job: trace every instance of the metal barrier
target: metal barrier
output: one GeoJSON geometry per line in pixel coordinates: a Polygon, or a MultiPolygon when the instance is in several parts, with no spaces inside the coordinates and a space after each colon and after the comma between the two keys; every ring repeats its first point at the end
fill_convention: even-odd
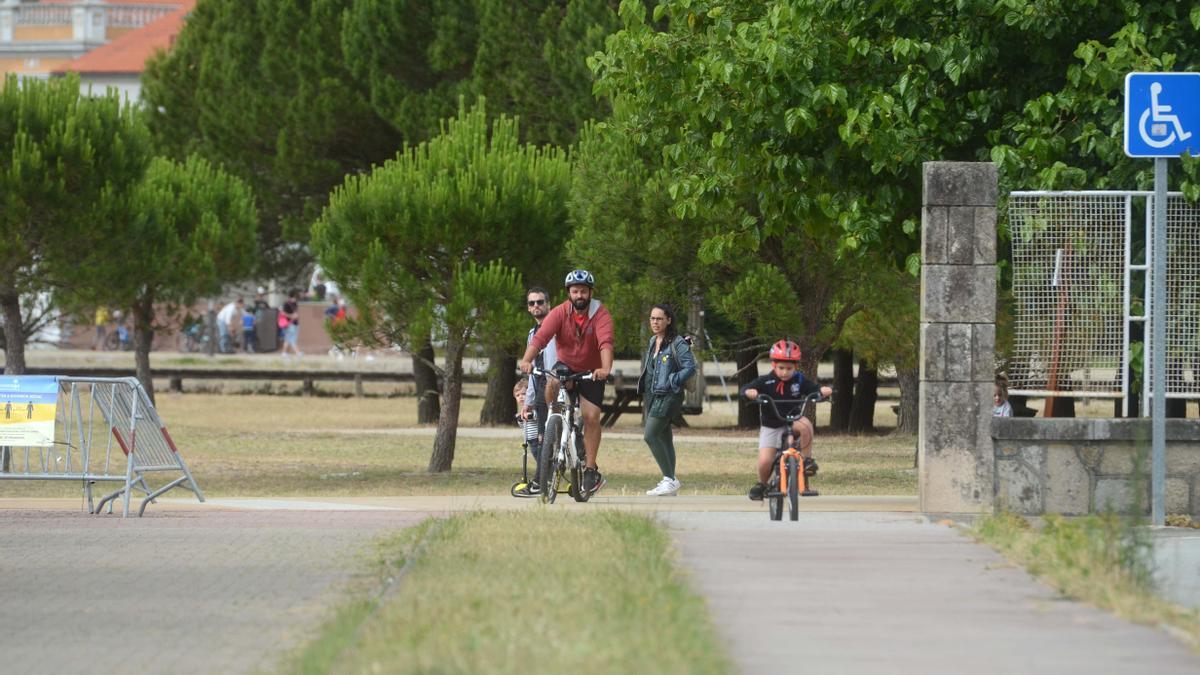
{"type": "Polygon", "coordinates": [[[142,515],[147,505],[172,488],[181,487],[192,491],[202,503],[204,496],[139,381],[132,378],[2,376],[0,380],[0,405],[4,415],[0,425],[0,442],[13,443],[13,438],[28,438],[30,425],[37,424],[39,405],[32,385],[58,384],[53,415],[53,432],[49,432],[49,413],[44,407],[46,438],[29,445],[7,445],[0,447],[0,480],[54,480],[81,481],[90,513],[99,513],[107,503],[110,514],[118,496],[123,500],[123,518],[129,515],[131,497],[135,490],[145,495],[137,512],[142,515]],[[98,482],[116,482],[124,484],[94,505],[93,485],[98,482]],[[153,489],[147,479],[148,475],[162,472],[179,474],[163,485],[153,489]],[[12,419],[13,403],[19,416],[12,419]],[[8,431],[24,423],[19,431],[8,431]],[[22,412],[26,412],[26,420],[19,419],[22,412]],[[114,454],[114,445],[121,451],[114,454]]]}

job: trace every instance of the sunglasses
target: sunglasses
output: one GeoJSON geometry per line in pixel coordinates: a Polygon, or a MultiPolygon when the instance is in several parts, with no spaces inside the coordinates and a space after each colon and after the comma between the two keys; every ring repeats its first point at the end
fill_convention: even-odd
{"type": "Polygon", "coordinates": [[[527,306],[533,307],[534,306],[538,306],[546,304],[545,300],[540,299],[538,300],[531,300],[527,301],[527,306]]]}

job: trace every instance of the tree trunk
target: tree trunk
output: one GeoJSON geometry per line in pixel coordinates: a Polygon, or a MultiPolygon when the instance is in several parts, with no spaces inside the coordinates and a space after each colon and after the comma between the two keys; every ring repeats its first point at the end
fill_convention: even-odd
{"type": "Polygon", "coordinates": [[[152,301],[146,300],[137,302],[132,310],[134,321],[134,343],[136,370],[136,376],[149,397],[151,404],[155,403],[154,389],[150,361],[150,353],[154,336],[152,328],[154,317],[154,311],[152,301]]]}
{"type": "Polygon", "coordinates": [[[751,401],[740,395],[741,389],[747,384],[758,377],[757,357],[759,351],[753,346],[739,348],[735,354],[737,370],[738,399],[738,428],[757,428],[760,424],[759,407],[755,402],[751,401]]]}
{"type": "Polygon", "coordinates": [[[435,370],[432,365],[435,358],[434,350],[431,341],[426,339],[412,358],[416,394],[418,398],[418,424],[430,424],[438,422],[440,416],[439,379],[435,370]]]}
{"type": "Polygon", "coordinates": [[[511,425],[517,412],[513,391],[517,380],[516,371],[516,358],[504,350],[498,350],[489,357],[489,371],[488,384],[484,402],[480,417],[480,424],[487,426],[511,425]]]}
{"type": "Polygon", "coordinates": [[[464,346],[462,339],[452,335],[447,341],[444,371],[444,403],[441,407],[433,449],[428,467],[430,473],[450,472],[453,463],[462,392],[462,361],[464,346]]]}
{"type": "Polygon", "coordinates": [[[833,352],[834,372],[832,386],[834,392],[830,412],[830,429],[835,432],[846,432],[849,428],[852,403],[854,399],[853,387],[854,383],[853,351],[838,349],[833,352]]]}
{"type": "Polygon", "coordinates": [[[850,415],[849,428],[850,433],[862,433],[874,430],[873,418],[878,391],[878,374],[876,369],[872,367],[864,360],[860,360],[855,385],[855,391],[850,415]]]}
{"type": "Polygon", "coordinates": [[[5,354],[6,358],[4,374],[9,375],[22,375],[26,372],[25,351],[25,342],[19,296],[15,289],[8,288],[0,296],[0,307],[3,311],[5,342],[5,354]]]}
{"type": "Polygon", "coordinates": [[[896,432],[907,434],[916,434],[918,430],[919,418],[919,372],[917,368],[897,370],[900,393],[899,411],[896,432]]]}

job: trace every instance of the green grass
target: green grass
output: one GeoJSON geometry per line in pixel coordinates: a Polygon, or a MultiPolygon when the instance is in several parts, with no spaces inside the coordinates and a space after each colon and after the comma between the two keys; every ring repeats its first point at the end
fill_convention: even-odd
{"type": "Polygon", "coordinates": [[[1145,530],[1112,512],[1070,519],[1050,514],[1043,519],[1041,528],[1035,528],[1022,517],[1008,513],[981,518],[972,529],[974,536],[992,546],[1068,597],[1088,602],[1133,621],[1150,625],[1165,625],[1195,648],[1200,649],[1200,612],[1183,609],[1154,596],[1149,545],[1145,530]]]}
{"type": "MultiPolygon", "coordinates": [[[[458,437],[453,472],[433,475],[426,471],[433,441],[431,433],[414,437],[415,399],[248,396],[161,393],[157,398],[160,413],[202,489],[210,496],[396,496],[442,494],[504,495],[521,473],[520,433],[515,426],[496,431],[496,439],[458,437]]],[[[834,436],[818,434],[815,451],[822,469],[814,484],[826,495],[916,494],[916,475],[912,465],[914,439],[910,436],[834,436]]],[[[700,429],[685,432],[713,437],[713,442],[677,442],[678,474],[684,485],[682,494],[741,495],[754,480],[756,432],[700,429]]],[[[603,441],[599,463],[609,482],[606,495],[641,494],[658,481],[660,474],[640,434],[640,429],[631,423],[613,430],[634,434],[632,438],[618,438],[609,433],[603,441]]],[[[0,487],[0,497],[79,495],[78,483],[5,481],[0,487]]],[[[466,425],[478,419],[478,401],[461,416],[466,425]]]]}
{"type": "Polygon", "coordinates": [[[313,643],[286,664],[285,673],[493,673],[560,672],[615,673],[731,673],[731,666],[719,647],[703,601],[691,592],[674,566],[667,534],[648,517],[603,510],[582,515],[544,509],[517,513],[479,512],[452,517],[423,530],[411,566],[403,565],[414,553],[414,536],[384,544],[377,575],[384,579],[406,569],[402,583],[380,586],[391,590],[352,597],[313,643]]]}

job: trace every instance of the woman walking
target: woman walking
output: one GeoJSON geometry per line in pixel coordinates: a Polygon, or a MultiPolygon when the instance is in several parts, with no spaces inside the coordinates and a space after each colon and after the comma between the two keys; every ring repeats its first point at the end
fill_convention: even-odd
{"type": "Polygon", "coordinates": [[[675,496],[682,485],[676,477],[676,455],[672,433],[671,422],[682,409],[685,383],[695,374],[696,366],[689,342],[677,334],[674,313],[666,304],[657,304],[650,311],[649,321],[652,334],[643,359],[643,368],[638,384],[638,393],[644,397],[643,405],[646,412],[644,438],[664,476],[657,486],[647,491],[649,496],[675,496]]]}

